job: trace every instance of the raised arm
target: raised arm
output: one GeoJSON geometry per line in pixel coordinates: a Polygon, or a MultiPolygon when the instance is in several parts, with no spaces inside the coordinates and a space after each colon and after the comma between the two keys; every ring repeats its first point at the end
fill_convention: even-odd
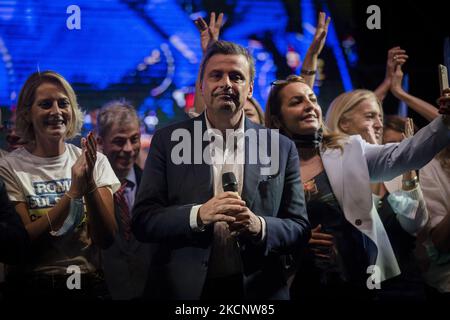
{"type": "Polygon", "coordinates": [[[318,58],[325,44],[329,25],[331,17],[326,18],[326,14],[323,12],[319,12],[318,22],[312,43],[311,44],[308,49],[303,62],[301,70],[301,75],[305,80],[308,85],[313,89],[316,74],[317,70],[317,64],[318,58]]]}
{"type": "Polygon", "coordinates": [[[421,168],[426,164],[440,151],[450,143],[450,95],[447,97],[441,97],[440,101],[441,105],[441,112],[446,114],[438,117],[412,137],[404,140],[399,144],[374,145],[361,141],[363,145],[363,149],[367,162],[371,180],[375,182],[389,180],[410,170],[421,168]]]}
{"type": "Polygon", "coordinates": [[[437,108],[427,102],[420,99],[414,96],[403,90],[402,85],[403,73],[401,65],[397,65],[394,72],[391,77],[392,78],[390,89],[393,95],[400,100],[404,102],[412,109],[418,113],[423,117],[429,121],[431,121],[436,118],[439,114],[437,108]]]}

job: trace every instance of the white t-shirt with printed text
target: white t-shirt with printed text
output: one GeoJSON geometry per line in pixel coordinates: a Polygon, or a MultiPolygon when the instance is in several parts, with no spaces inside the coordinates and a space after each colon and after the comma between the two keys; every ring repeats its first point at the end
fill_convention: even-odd
{"type": "MultiPolygon", "coordinates": [[[[10,153],[0,160],[0,175],[4,180],[9,197],[14,202],[26,202],[31,220],[33,221],[44,216],[70,188],[71,182],[71,168],[83,151],[74,145],[66,143],[65,152],[60,156],[45,158],[35,156],[22,147],[10,153]]],[[[67,265],[78,265],[83,273],[94,272],[98,267],[98,249],[92,245],[91,240],[88,234],[86,215],[81,224],[71,232],[59,237],[53,237],[46,233],[33,243],[31,262],[27,262],[28,268],[24,272],[34,272],[50,274],[66,274],[67,265]]],[[[97,159],[93,174],[97,187],[110,187],[114,193],[121,185],[107,158],[102,153],[97,153],[97,159]]]]}

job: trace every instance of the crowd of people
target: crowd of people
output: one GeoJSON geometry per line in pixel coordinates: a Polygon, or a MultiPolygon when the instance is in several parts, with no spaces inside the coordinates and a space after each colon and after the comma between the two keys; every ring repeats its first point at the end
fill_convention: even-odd
{"type": "Polygon", "coordinates": [[[15,131],[22,142],[0,157],[0,262],[5,263],[5,280],[0,287],[2,299],[36,298],[115,299],[169,299],[196,300],[241,299],[314,301],[320,299],[378,301],[408,300],[415,301],[449,299],[450,292],[450,89],[445,89],[438,101],[438,109],[402,89],[403,65],[409,60],[405,50],[395,47],[388,51],[386,77],[375,91],[359,89],[343,93],[333,100],[325,116],[313,90],[318,58],[325,44],[330,18],[320,13],[314,38],[307,52],[300,74],[272,82],[264,113],[252,95],[255,77],[254,59],[243,46],[218,39],[224,15],[211,13],[209,25],[201,18],[197,19],[203,56],[196,84],[195,109],[190,119],[156,130],[144,168],[137,165],[141,143],[140,120],[132,104],[124,100],[110,101],[98,112],[95,131],[81,138],[80,147],[66,141],[79,135],[82,124],[82,115],[73,87],[55,71],[35,72],[27,79],[18,97],[15,131]],[[410,118],[384,114],[382,101],[389,91],[431,123],[418,131],[410,118]]]}

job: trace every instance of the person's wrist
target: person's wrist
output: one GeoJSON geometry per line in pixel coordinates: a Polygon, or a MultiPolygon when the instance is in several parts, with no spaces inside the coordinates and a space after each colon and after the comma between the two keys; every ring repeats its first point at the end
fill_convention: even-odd
{"type": "Polygon", "coordinates": [[[402,181],[408,181],[414,179],[416,176],[414,172],[415,171],[409,171],[405,173],[404,173],[402,177],[402,181]]]}
{"type": "Polygon", "coordinates": [[[399,96],[404,96],[406,92],[403,89],[400,85],[398,86],[392,86],[391,89],[393,90],[391,90],[394,95],[398,97],[399,96]]]}
{"type": "Polygon", "coordinates": [[[388,69],[387,69],[385,74],[385,78],[384,78],[383,82],[386,83],[390,84],[392,81],[392,79],[393,71],[392,71],[388,69]]]}
{"type": "Polygon", "coordinates": [[[403,189],[406,190],[410,190],[415,189],[418,185],[418,180],[417,176],[415,176],[411,178],[406,180],[404,178],[402,181],[403,189]]]}
{"type": "Polygon", "coordinates": [[[398,100],[405,101],[403,100],[407,99],[407,94],[403,89],[402,87],[398,88],[398,87],[394,89],[391,89],[391,93],[395,96],[393,97],[397,98],[398,100]]]}
{"type": "Polygon", "coordinates": [[[300,75],[307,76],[312,76],[316,74],[317,70],[318,69],[312,70],[304,68],[302,68],[300,72],[302,74],[300,75]]]}
{"type": "Polygon", "coordinates": [[[390,90],[394,97],[396,97],[398,99],[400,96],[400,92],[398,88],[396,87],[391,87],[391,90],[390,90]]]}
{"type": "Polygon", "coordinates": [[[70,187],[69,191],[66,192],[67,197],[69,197],[71,199],[77,199],[82,198],[83,194],[78,190],[71,188],[70,187]]]}
{"type": "Polygon", "coordinates": [[[204,228],[205,224],[202,219],[201,216],[201,212],[202,206],[201,206],[198,211],[197,214],[197,225],[199,229],[204,228]]]}
{"type": "Polygon", "coordinates": [[[255,214],[255,224],[258,226],[253,234],[254,238],[258,239],[261,238],[262,232],[262,224],[261,219],[257,216],[255,214]]]}

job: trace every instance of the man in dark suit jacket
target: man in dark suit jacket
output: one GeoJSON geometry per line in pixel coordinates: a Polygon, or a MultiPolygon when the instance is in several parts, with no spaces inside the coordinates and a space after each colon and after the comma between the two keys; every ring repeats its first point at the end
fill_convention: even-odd
{"type": "Polygon", "coordinates": [[[123,185],[114,195],[115,207],[115,216],[119,229],[115,236],[115,240],[111,247],[102,251],[102,259],[106,282],[112,298],[122,300],[140,298],[143,292],[147,277],[149,261],[149,245],[138,241],[131,233],[131,209],[134,203],[135,195],[141,180],[142,171],[135,163],[140,151],[140,125],[138,117],[133,106],[125,100],[108,102],[100,111],[97,118],[98,134],[98,144],[103,153],[107,156],[115,173],[123,185]]]}
{"type": "Polygon", "coordinates": [[[288,299],[289,295],[283,258],[306,245],[310,235],[310,229],[305,210],[304,197],[300,182],[298,153],[292,142],[286,138],[249,121],[244,115],[243,108],[246,99],[252,95],[254,74],[253,60],[245,49],[233,43],[218,41],[210,46],[202,63],[200,75],[202,93],[207,111],[200,116],[159,130],[153,137],[133,213],[133,231],[139,240],[153,243],[147,293],[150,298],[175,299],[208,299],[231,298],[288,299]],[[236,192],[224,192],[222,177],[224,172],[233,172],[237,178],[236,192]],[[227,142],[225,149],[221,143],[212,151],[203,135],[213,135],[216,142],[224,138],[227,142]],[[230,153],[243,156],[242,161],[217,161],[217,152],[228,158],[230,153]],[[260,154],[270,155],[270,164],[265,163],[260,154]],[[229,147],[229,143],[236,140],[238,145],[229,147]],[[263,171],[271,167],[270,172],[263,171]]]}

